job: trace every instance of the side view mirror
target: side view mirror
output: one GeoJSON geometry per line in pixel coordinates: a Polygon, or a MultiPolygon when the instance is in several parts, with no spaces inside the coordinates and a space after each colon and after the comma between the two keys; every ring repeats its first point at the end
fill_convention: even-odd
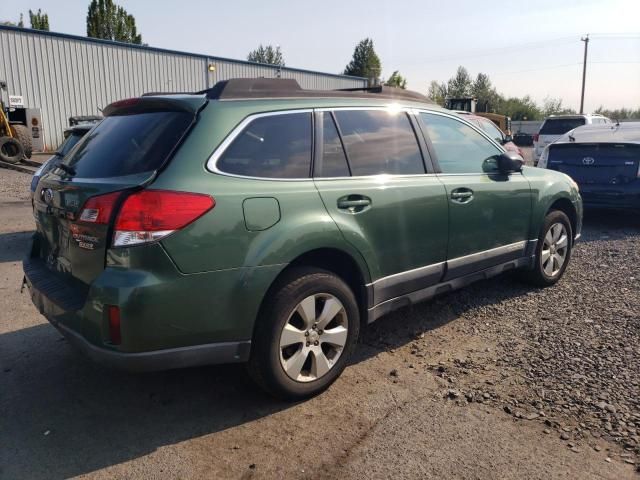
{"type": "Polygon", "coordinates": [[[505,152],[497,157],[497,162],[498,170],[502,173],[509,173],[518,172],[522,171],[522,169],[524,162],[522,158],[518,154],[511,152],[505,152]]]}

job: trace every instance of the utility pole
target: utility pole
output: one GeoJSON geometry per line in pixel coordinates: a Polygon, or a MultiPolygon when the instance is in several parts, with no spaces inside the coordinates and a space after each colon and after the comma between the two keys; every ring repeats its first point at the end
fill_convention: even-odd
{"type": "Polygon", "coordinates": [[[588,34],[580,40],[584,42],[584,56],[583,67],[582,86],[581,93],[580,110],[580,114],[583,114],[585,87],[586,74],[587,60],[587,55],[589,39],[589,34],[588,34]]]}

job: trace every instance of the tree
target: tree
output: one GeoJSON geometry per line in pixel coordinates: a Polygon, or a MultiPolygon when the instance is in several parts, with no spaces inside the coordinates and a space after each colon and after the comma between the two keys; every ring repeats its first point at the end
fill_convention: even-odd
{"type": "Polygon", "coordinates": [[[456,72],[455,76],[450,79],[447,84],[448,96],[453,97],[465,97],[471,95],[472,87],[472,81],[470,76],[467,70],[463,66],[459,66],[456,72]]]}
{"type": "Polygon", "coordinates": [[[547,116],[561,114],[572,114],[576,113],[574,109],[568,108],[563,108],[562,104],[562,100],[550,97],[546,97],[543,103],[542,112],[543,116],[547,116]]]}
{"type": "Polygon", "coordinates": [[[33,29],[45,31],[49,31],[49,21],[47,13],[42,13],[40,8],[36,13],[29,9],[29,13],[31,28],[33,29]]]}
{"type": "Polygon", "coordinates": [[[398,69],[392,73],[392,74],[383,85],[388,86],[404,89],[406,89],[407,82],[406,78],[405,78],[400,75],[398,69]]]}
{"type": "Polygon", "coordinates": [[[0,25],[5,26],[24,28],[23,15],[22,13],[21,13],[17,24],[14,22],[7,20],[0,20],[0,25]]]}
{"type": "Polygon", "coordinates": [[[125,9],[118,5],[114,4],[112,0],[92,0],[89,6],[86,20],[87,26],[87,36],[89,37],[136,44],[142,44],[142,39],[141,35],[137,33],[137,29],[134,16],[128,14],[125,9]]]}
{"type": "Polygon", "coordinates": [[[477,102],[476,111],[481,112],[492,112],[497,108],[501,100],[501,96],[492,85],[488,75],[479,72],[471,87],[471,95],[477,98],[477,102]]]}
{"type": "Polygon", "coordinates": [[[428,91],[427,96],[435,103],[441,106],[444,106],[447,95],[447,84],[443,82],[439,83],[436,81],[431,81],[428,91]]]}
{"type": "Polygon", "coordinates": [[[250,52],[247,57],[247,60],[253,62],[280,66],[284,66],[285,64],[283,55],[281,51],[280,46],[273,47],[272,45],[267,45],[265,48],[261,43],[258,48],[250,52]]]}
{"type": "Polygon", "coordinates": [[[355,48],[352,59],[343,72],[346,75],[364,77],[368,79],[370,84],[377,84],[381,71],[381,62],[374,49],[373,41],[369,37],[359,42],[355,48]]]}
{"type": "Polygon", "coordinates": [[[509,116],[514,120],[538,120],[543,118],[542,112],[531,98],[527,95],[521,98],[513,97],[507,99],[503,99],[498,110],[502,114],[509,116]]]}

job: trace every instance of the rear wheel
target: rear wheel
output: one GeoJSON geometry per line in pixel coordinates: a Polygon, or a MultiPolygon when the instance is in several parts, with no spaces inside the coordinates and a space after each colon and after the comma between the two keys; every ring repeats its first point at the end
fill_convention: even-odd
{"type": "Polygon", "coordinates": [[[563,275],[569,263],[572,251],[573,237],[571,223],[565,212],[554,210],[547,214],[537,242],[534,268],[526,272],[525,277],[529,282],[539,286],[549,286],[558,282],[563,275]]]}
{"type": "Polygon", "coordinates": [[[0,160],[13,164],[19,163],[23,159],[24,155],[24,151],[22,146],[16,139],[9,137],[0,137],[0,160]]]}
{"type": "Polygon", "coordinates": [[[269,294],[273,298],[268,298],[255,330],[249,364],[249,371],[258,384],[274,396],[289,399],[302,399],[318,394],[328,387],[343,371],[355,346],[359,332],[359,312],[354,294],[344,281],[332,273],[318,269],[297,268],[290,271],[269,294]]]}
{"type": "Polygon", "coordinates": [[[27,158],[31,158],[32,154],[32,139],[29,130],[26,126],[19,124],[10,125],[11,130],[14,137],[22,145],[24,152],[24,156],[27,158]]]}

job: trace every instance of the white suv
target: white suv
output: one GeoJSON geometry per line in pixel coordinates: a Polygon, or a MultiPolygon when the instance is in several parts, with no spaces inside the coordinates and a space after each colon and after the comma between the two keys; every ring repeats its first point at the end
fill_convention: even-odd
{"type": "Polygon", "coordinates": [[[610,119],[598,114],[577,114],[573,115],[553,115],[546,117],[542,124],[538,133],[533,136],[534,148],[534,162],[536,165],[545,147],[557,140],[563,135],[569,131],[583,125],[612,123],[610,119]]]}

